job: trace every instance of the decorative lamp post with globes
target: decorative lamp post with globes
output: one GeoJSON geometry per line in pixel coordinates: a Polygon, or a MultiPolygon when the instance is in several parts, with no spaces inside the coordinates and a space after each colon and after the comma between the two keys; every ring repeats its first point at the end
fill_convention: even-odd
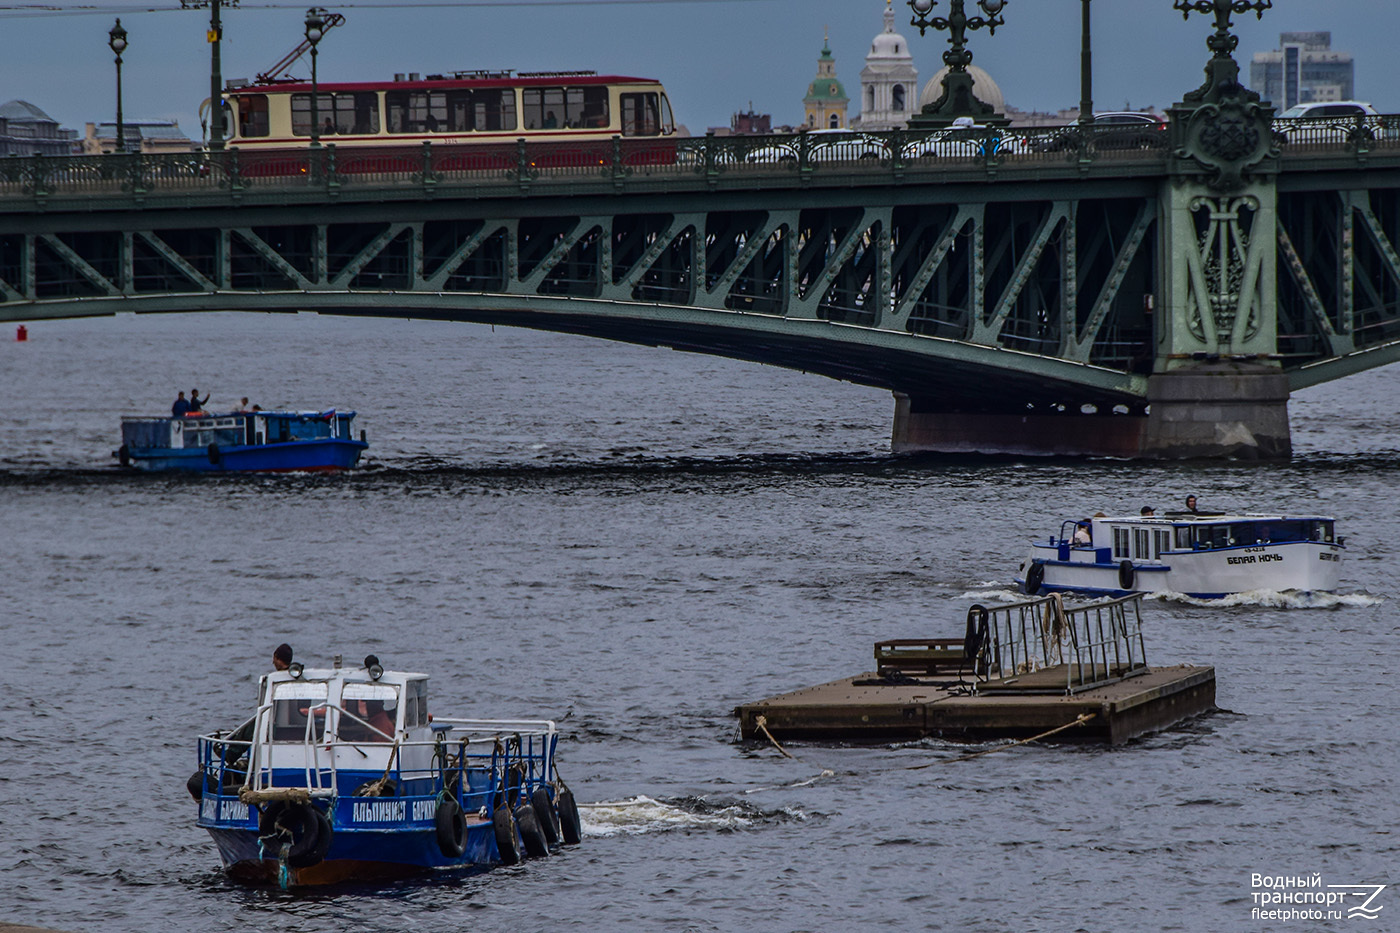
{"type": "Polygon", "coordinates": [[[943,92],[938,100],[926,106],[909,121],[912,128],[948,127],[957,117],[972,117],[978,124],[1005,125],[1009,122],[1002,114],[996,113],[992,106],[978,99],[973,92],[973,79],[967,70],[974,57],[966,47],[966,31],[987,28],[989,35],[1006,22],[1000,15],[1007,0],[976,0],[976,5],[983,15],[967,16],[965,9],[965,0],[948,0],[950,8],[947,17],[930,15],[939,0],[907,0],[915,15],[910,21],[923,35],[928,28],[948,31],[950,48],[943,53],[943,62],[949,69],[942,82],[943,92]]]}
{"type": "Polygon", "coordinates": [[[127,47],[127,34],[118,17],[115,24],[109,32],[109,46],[115,55],[116,77],[116,139],[114,152],[120,153],[125,151],[122,97],[122,54],[127,47]]]}
{"type": "Polygon", "coordinates": [[[317,47],[325,31],[325,9],[317,7],[308,10],[305,22],[305,37],[310,46],[312,83],[311,106],[311,121],[310,144],[311,148],[320,148],[319,99],[317,65],[317,47]]]}

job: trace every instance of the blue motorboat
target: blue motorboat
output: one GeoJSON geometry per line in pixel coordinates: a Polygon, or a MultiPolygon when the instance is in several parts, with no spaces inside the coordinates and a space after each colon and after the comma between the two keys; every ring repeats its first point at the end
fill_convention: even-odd
{"type": "Polygon", "coordinates": [[[362,430],[357,439],[354,433],[355,412],[330,410],[317,412],[256,410],[215,414],[200,412],[178,417],[123,417],[121,446],[114,454],[122,466],[148,471],[238,472],[251,471],[333,471],[353,468],[368,445],[362,430]]]}
{"type": "Polygon", "coordinates": [[[417,873],[481,868],[547,856],[560,845],[578,844],[582,833],[577,806],[555,768],[556,726],[550,721],[457,719],[430,714],[427,675],[384,671],[373,655],[359,669],[312,669],[297,665],[261,677],[256,714],[235,730],[201,736],[198,743],[199,766],[187,786],[199,804],[198,824],[210,833],[230,874],[238,880],[294,886],[393,879],[417,873]]]}

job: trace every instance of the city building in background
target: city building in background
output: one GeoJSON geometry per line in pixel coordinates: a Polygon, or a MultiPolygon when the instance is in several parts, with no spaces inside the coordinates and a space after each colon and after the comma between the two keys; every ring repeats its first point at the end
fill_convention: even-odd
{"type": "MultiPolygon", "coordinates": [[[[194,151],[198,146],[178,127],[178,121],[123,121],[122,133],[125,150],[131,152],[153,153],[194,151]]],[[[104,154],[116,151],[116,123],[93,123],[89,122],[80,148],[84,154],[104,154]]]]}
{"type": "Polygon", "coordinates": [[[26,101],[15,99],[0,105],[0,156],[19,155],[61,155],[72,154],[78,148],[77,131],[61,128],[56,121],[38,107],[26,101]]]}
{"type": "Polygon", "coordinates": [[[752,102],[749,103],[749,110],[732,114],[730,126],[724,127],[709,127],[707,133],[718,137],[787,134],[795,132],[795,128],[789,125],[773,126],[771,115],[758,113],[753,110],[752,102]]]}
{"type": "Polygon", "coordinates": [[[906,128],[911,109],[917,109],[918,75],[907,40],[895,30],[895,17],[890,0],[886,0],[883,32],[874,38],[861,75],[861,92],[860,113],[851,123],[851,127],[869,131],[901,129],[906,128]]]}
{"type": "Polygon", "coordinates": [[[1280,49],[1257,53],[1253,56],[1250,68],[1250,87],[1281,111],[1300,103],[1354,99],[1354,62],[1351,53],[1332,51],[1330,31],[1282,33],[1280,39],[1280,49]]]}
{"type": "MultiPolygon", "coordinates": [[[[975,65],[968,65],[966,71],[973,79],[973,92],[976,98],[992,107],[994,113],[1005,114],[1007,109],[1004,96],[999,86],[985,70],[975,65]]],[[[949,73],[949,68],[945,66],[938,71],[925,85],[919,97],[917,110],[921,110],[924,106],[936,103],[943,95],[943,79],[949,73]]]]}
{"type": "Polygon", "coordinates": [[[841,83],[836,76],[836,66],[830,47],[829,36],[826,36],[818,65],[818,73],[810,85],[804,101],[805,124],[808,129],[847,129],[847,113],[849,99],[841,83]]]}

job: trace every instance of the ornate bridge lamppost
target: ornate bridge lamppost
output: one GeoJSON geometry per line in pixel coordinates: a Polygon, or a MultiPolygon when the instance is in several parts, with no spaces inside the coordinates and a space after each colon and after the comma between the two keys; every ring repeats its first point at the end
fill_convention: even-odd
{"type": "Polygon", "coordinates": [[[930,15],[939,0],[907,0],[915,15],[910,21],[923,35],[929,28],[948,31],[951,48],[944,52],[943,61],[949,70],[942,83],[943,92],[938,100],[924,107],[922,112],[911,117],[910,126],[923,128],[949,126],[957,117],[970,116],[980,123],[1005,124],[1007,120],[990,105],[978,99],[973,92],[973,79],[967,70],[974,56],[966,47],[966,31],[986,28],[989,34],[994,34],[996,27],[1006,25],[1000,14],[1007,0],[977,0],[976,5],[983,15],[967,16],[963,0],[949,0],[950,9],[947,17],[930,15]]]}
{"type": "Polygon", "coordinates": [[[325,32],[325,9],[317,7],[308,10],[305,22],[305,37],[310,46],[312,86],[311,103],[311,121],[310,144],[311,148],[320,148],[319,100],[317,66],[317,46],[325,32]]]}
{"type": "Polygon", "coordinates": [[[125,151],[123,111],[122,100],[122,80],[121,76],[122,62],[122,54],[127,47],[127,31],[121,26],[119,17],[109,33],[109,46],[115,55],[116,79],[116,139],[114,152],[121,153],[125,151]]]}

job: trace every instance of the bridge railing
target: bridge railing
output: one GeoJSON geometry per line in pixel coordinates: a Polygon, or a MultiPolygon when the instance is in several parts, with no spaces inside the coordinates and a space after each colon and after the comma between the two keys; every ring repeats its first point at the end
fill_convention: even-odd
{"type": "MultiPolygon", "coordinates": [[[[982,173],[1067,164],[1112,166],[1139,163],[1166,168],[1173,133],[1146,123],[1140,126],[1064,126],[1006,129],[977,126],[924,131],[858,132],[814,131],[788,135],[605,140],[593,142],[529,142],[352,146],[257,151],[236,148],[215,152],[10,157],[0,160],[0,200],[77,196],[141,197],[149,194],[284,189],[335,189],[348,186],[431,188],[442,184],[527,191],[538,185],[590,183],[621,189],[640,181],[703,178],[716,185],[722,179],[750,179],[760,185],[860,174],[900,178],[927,173],[982,173]]],[[[1400,115],[1275,122],[1274,139],[1284,154],[1351,154],[1390,149],[1400,152],[1400,115]]]]}

